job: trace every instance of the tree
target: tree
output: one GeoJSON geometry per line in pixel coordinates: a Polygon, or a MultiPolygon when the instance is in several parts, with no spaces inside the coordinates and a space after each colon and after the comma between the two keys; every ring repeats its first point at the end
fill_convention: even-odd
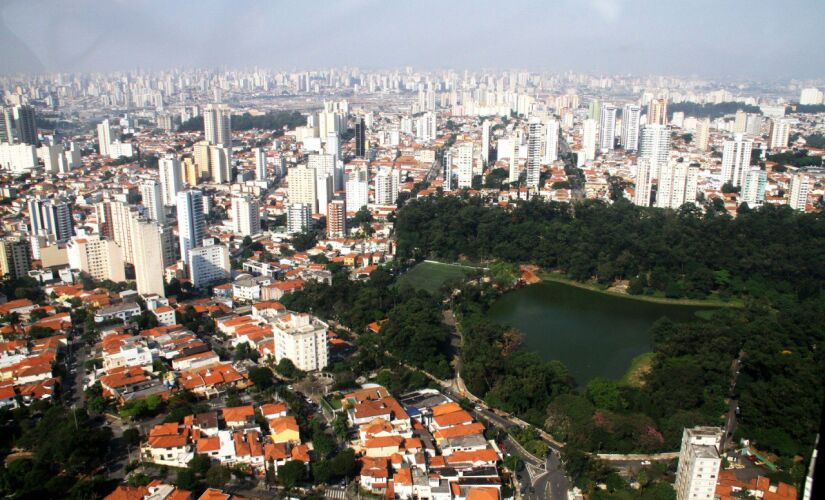
{"type": "Polygon", "coordinates": [[[198,480],[195,474],[192,470],[188,469],[179,469],[176,475],[176,479],[175,483],[179,488],[187,490],[194,490],[198,488],[198,480]]]}
{"type": "Polygon", "coordinates": [[[128,445],[133,447],[139,445],[141,441],[141,435],[139,429],[133,427],[123,430],[123,437],[128,445]]]}
{"type": "Polygon", "coordinates": [[[203,454],[195,454],[193,458],[188,462],[188,468],[198,475],[202,475],[208,472],[212,465],[212,461],[207,455],[203,454]]]}
{"type": "Polygon", "coordinates": [[[303,481],[306,475],[306,466],[302,461],[292,460],[287,462],[282,466],[278,468],[277,475],[279,484],[287,490],[290,490],[300,482],[303,481]]]}
{"type": "Polygon", "coordinates": [[[299,371],[295,366],[293,362],[288,358],[282,358],[278,363],[275,368],[278,373],[284,377],[290,379],[294,378],[298,375],[299,371]]]}
{"type": "Polygon", "coordinates": [[[231,480],[231,472],[227,467],[217,464],[213,464],[208,470],[206,474],[206,481],[208,485],[213,488],[222,488],[231,480]]]}
{"type": "Polygon", "coordinates": [[[291,243],[293,248],[298,252],[303,252],[310,249],[314,247],[317,242],[317,235],[313,232],[302,232],[297,234],[292,238],[291,243]]]}
{"type": "Polygon", "coordinates": [[[256,367],[249,370],[249,380],[261,391],[263,391],[273,386],[274,386],[274,377],[272,371],[266,367],[256,367]]]}

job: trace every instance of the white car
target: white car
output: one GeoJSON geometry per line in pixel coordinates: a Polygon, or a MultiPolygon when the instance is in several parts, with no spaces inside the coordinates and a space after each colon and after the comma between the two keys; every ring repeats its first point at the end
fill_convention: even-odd
{"type": "Polygon", "coordinates": [[[641,462],[641,465],[646,466],[651,465],[651,461],[647,460],[641,462]]]}

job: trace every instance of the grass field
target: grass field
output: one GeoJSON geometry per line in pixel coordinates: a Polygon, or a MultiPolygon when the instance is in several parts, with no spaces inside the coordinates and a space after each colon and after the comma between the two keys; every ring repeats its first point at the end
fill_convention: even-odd
{"type": "Polygon", "coordinates": [[[655,355],[652,351],[638,355],[633,359],[629,368],[621,380],[622,383],[635,387],[640,387],[642,384],[642,376],[649,371],[655,355]]]}
{"type": "Polygon", "coordinates": [[[458,265],[438,263],[436,262],[426,261],[418,264],[399,279],[398,286],[410,286],[415,289],[425,290],[431,293],[437,292],[440,287],[447,282],[454,279],[461,279],[473,271],[473,268],[458,265]]]}

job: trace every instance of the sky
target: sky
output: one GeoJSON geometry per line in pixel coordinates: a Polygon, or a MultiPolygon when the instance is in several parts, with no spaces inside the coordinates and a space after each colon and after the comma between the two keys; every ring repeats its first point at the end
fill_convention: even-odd
{"type": "Polygon", "coordinates": [[[825,19],[825,0],[813,0],[391,0],[0,0],[0,74],[128,70],[137,68],[164,69],[178,66],[241,68],[257,66],[283,70],[354,66],[369,69],[409,66],[425,69],[524,69],[540,71],[579,71],[594,74],[649,74],[738,79],[779,80],[825,77],[825,46],[821,34],[825,19]]]}

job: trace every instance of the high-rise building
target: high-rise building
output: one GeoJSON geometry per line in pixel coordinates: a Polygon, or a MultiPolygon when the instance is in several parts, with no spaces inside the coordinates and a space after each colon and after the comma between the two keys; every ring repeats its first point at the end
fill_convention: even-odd
{"type": "MultiPolygon", "coordinates": [[[[191,187],[196,187],[199,183],[201,176],[198,166],[193,158],[187,157],[181,161],[181,177],[182,183],[191,187]]],[[[207,150],[207,157],[208,155],[208,148],[207,150]]],[[[175,203],[176,201],[176,194],[175,196],[175,203]]],[[[181,189],[183,189],[182,185],[181,189]]]]}
{"type": "Polygon", "coordinates": [[[303,163],[289,169],[287,178],[288,188],[288,199],[290,204],[302,204],[307,205],[311,213],[317,213],[317,183],[316,170],[303,163]]]}
{"type": "Polygon", "coordinates": [[[787,119],[775,119],[771,121],[771,128],[769,142],[769,149],[786,148],[789,140],[791,120],[787,119]]]}
{"type": "Polygon", "coordinates": [[[63,154],[64,152],[62,144],[44,144],[37,149],[37,155],[39,159],[43,161],[45,172],[55,174],[60,172],[60,165],[61,161],[65,161],[63,154]]]}
{"type": "Polygon", "coordinates": [[[765,190],[767,182],[767,172],[757,167],[753,166],[749,168],[744,177],[744,183],[741,192],[741,201],[748,204],[749,207],[754,207],[760,205],[764,202],[765,194],[765,190]]]}
{"type": "Polygon", "coordinates": [[[668,125],[667,99],[663,98],[658,99],[653,99],[648,103],[647,120],[647,125],[668,125]]]}
{"type": "Polygon", "coordinates": [[[99,149],[100,156],[110,156],[110,145],[112,142],[111,136],[112,132],[108,119],[104,119],[101,123],[97,125],[97,133],[99,149]]]}
{"type": "Polygon", "coordinates": [[[205,140],[211,144],[229,148],[232,146],[231,130],[231,112],[226,105],[218,104],[210,104],[205,107],[203,114],[204,120],[205,140]]]}
{"type": "Polygon", "coordinates": [[[640,125],[641,107],[636,104],[628,104],[624,106],[622,116],[621,139],[623,148],[627,151],[637,151],[639,147],[639,137],[640,125]]]}
{"type": "Polygon", "coordinates": [[[696,126],[695,141],[696,147],[701,151],[705,151],[708,149],[710,133],[710,118],[705,118],[703,119],[697,120],[696,126]]]}
{"type": "Polygon", "coordinates": [[[258,202],[252,196],[234,196],[232,199],[231,211],[232,227],[234,233],[243,236],[253,236],[261,233],[261,228],[259,206],[258,202]]]}
{"type": "MultiPolygon", "coordinates": [[[[197,168],[198,176],[197,174],[198,179],[203,178],[205,174],[209,174],[211,165],[210,156],[210,144],[206,141],[199,141],[193,145],[193,159],[197,168]]],[[[196,185],[189,182],[186,182],[192,186],[196,185]]]]}
{"type": "Polygon", "coordinates": [[[20,144],[0,143],[0,168],[6,169],[16,173],[24,173],[29,172],[38,166],[37,154],[37,150],[34,145],[24,144],[20,144]]]}
{"type": "Polygon", "coordinates": [[[327,337],[328,325],[317,318],[306,313],[294,313],[280,316],[270,323],[274,332],[275,358],[274,362],[278,363],[283,359],[289,359],[300,371],[310,371],[321,370],[326,367],[328,362],[327,337]]]}
{"type": "Polygon", "coordinates": [[[662,208],[668,208],[677,209],[686,203],[694,203],[696,199],[698,176],[698,167],[692,166],[685,162],[681,162],[671,161],[664,165],[660,171],[658,188],[656,198],[656,206],[662,208]]]}
{"type": "Polygon", "coordinates": [[[369,180],[367,166],[359,166],[354,168],[346,174],[345,192],[347,209],[353,211],[357,211],[368,204],[368,188],[369,180]]]}
{"type": "Polygon", "coordinates": [[[159,167],[159,175],[161,191],[161,197],[163,205],[168,206],[175,206],[177,198],[177,193],[183,189],[181,174],[181,166],[176,156],[172,155],[160,159],[158,163],[159,167]]]}
{"type": "Polygon", "coordinates": [[[445,192],[449,192],[453,190],[452,159],[452,154],[450,150],[449,150],[444,153],[443,158],[442,176],[443,180],[443,189],[445,192]]]}
{"type": "Polygon", "coordinates": [[[801,90],[799,104],[802,105],[818,105],[823,103],[823,92],[815,88],[805,88],[801,90]]]}
{"type": "Polygon", "coordinates": [[[730,183],[735,187],[742,185],[742,175],[750,164],[753,141],[745,139],[742,134],[736,134],[733,140],[725,140],[723,144],[722,169],[721,172],[721,184],[730,183]]]}
{"type": "Polygon", "coordinates": [[[559,143],[560,123],[555,119],[548,119],[544,125],[545,132],[544,149],[544,153],[543,160],[545,164],[550,164],[554,162],[558,159],[559,143]]]}
{"type": "Polygon", "coordinates": [[[311,209],[309,204],[301,203],[290,203],[287,207],[287,233],[294,234],[307,231],[311,226],[311,209]]]}
{"type": "Polygon", "coordinates": [[[13,108],[17,138],[20,143],[27,144],[36,145],[38,142],[36,120],[34,108],[29,105],[20,105],[13,108]]]}
{"type": "Polygon", "coordinates": [[[212,239],[207,239],[202,246],[190,249],[189,252],[188,268],[191,281],[194,288],[203,288],[226,281],[230,276],[230,264],[229,253],[227,247],[223,245],[217,244],[212,239]]]}
{"type": "Polygon", "coordinates": [[[142,204],[146,209],[148,219],[164,224],[166,220],[161,187],[160,183],[154,180],[145,180],[139,185],[139,189],[142,199],[142,204]]]}
{"type": "Polygon", "coordinates": [[[0,107],[0,143],[14,143],[16,136],[16,127],[13,110],[11,107],[0,107]]]}
{"type": "Polygon", "coordinates": [[[123,260],[128,263],[134,264],[135,246],[132,237],[132,225],[134,220],[139,218],[137,207],[118,201],[105,201],[100,204],[104,209],[103,211],[107,218],[107,231],[103,232],[103,226],[100,233],[108,236],[121,248],[122,252],[123,260]]]}
{"type": "Polygon", "coordinates": [[[209,172],[213,183],[220,184],[230,182],[231,178],[231,166],[232,162],[231,153],[231,148],[217,145],[214,145],[209,147],[209,172]]]}
{"type": "Polygon", "coordinates": [[[733,128],[733,132],[736,134],[744,134],[747,130],[747,114],[744,110],[740,109],[736,111],[735,116],[733,128]]]}
{"type": "Polygon", "coordinates": [[[675,487],[677,500],[711,500],[715,499],[715,493],[721,461],[720,452],[724,432],[721,428],[711,427],[695,427],[690,429],[684,429],[677,470],[675,487]]]}
{"type": "Polygon", "coordinates": [[[790,207],[796,210],[806,210],[807,200],[810,188],[810,181],[807,175],[800,173],[796,173],[791,179],[788,203],[790,207]]]}
{"type": "Polygon", "coordinates": [[[456,153],[454,157],[458,168],[458,183],[457,185],[459,189],[470,188],[472,187],[473,175],[473,146],[472,142],[463,142],[455,147],[456,153]]]}
{"type": "Polygon", "coordinates": [[[89,274],[94,279],[99,281],[108,280],[115,282],[125,282],[125,275],[121,250],[114,241],[101,239],[97,236],[79,236],[71,239],[68,243],[66,248],[70,268],[89,274]]]}
{"type": "Polygon", "coordinates": [[[581,144],[582,148],[581,152],[585,161],[591,160],[595,159],[597,144],[597,139],[598,129],[596,120],[588,118],[589,119],[584,120],[582,126],[582,137],[581,144]]]}
{"type": "Polygon", "coordinates": [[[526,179],[526,183],[527,187],[536,190],[538,189],[540,180],[542,153],[541,149],[544,136],[544,128],[541,122],[534,118],[529,120],[528,127],[527,150],[526,179]]]}
{"type": "Polygon", "coordinates": [[[167,264],[163,229],[160,224],[133,218],[131,232],[135,247],[139,249],[134,256],[134,265],[137,289],[138,293],[142,295],[156,294],[161,297],[165,297],[164,276],[164,271],[167,264]]]}
{"type": "Polygon", "coordinates": [[[344,199],[336,198],[331,201],[328,205],[327,212],[327,225],[326,232],[328,238],[336,238],[345,237],[347,233],[346,222],[346,204],[344,199]]]}
{"type": "Polygon", "coordinates": [[[483,162],[485,166],[489,164],[490,135],[491,125],[489,120],[484,120],[481,127],[482,129],[482,136],[481,153],[483,162]]]}
{"type": "Polygon", "coordinates": [[[31,268],[32,257],[30,243],[23,238],[6,238],[0,241],[0,279],[5,278],[7,276],[13,279],[18,279],[27,276],[28,272],[31,268]]]}
{"type": "Polygon", "coordinates": [[[601,109],[600,113],[599,132],[599,149],[601,153],[605,153],[614,149],[615,131],[617,108],[611,104],[605,104],[601,109]]]}
{"type": "Polygon", "coordinates": [[[317,176],[331,176],[333,180],[333,191],[338,191],[344,189],[343,180],[343,170],[339,168],[337,159],[334,155],[328,154],[310,154],[308,157],[308,167],[317,170],[317,176]]]}
{"type": "Polygon", "coordinates": [[[594,120],[598,120],[600,116],[600,110],[601,108],[599,99],[595,98],[590,101],[588,108],[588,118],[594,120]]]}
{"type": "Polygon", "coordinates": [[[638,157],[637,162],[635,179],[634,196],[633,203],[640,206],[649,206],[650,204],[652,183],[651,168],[651,163],[649,159],[644,157],[638,157]]]}
{"type": "Polygon", "coordinates": [[[194,248],[201,246],[205,235],[205,225],[204,202],[202,193],[197,190],[186,190],[178,193],[177,200],[177,213],[178,227],[180,251],[181,257],[185,263],[189,264],[189,251],[194,248]]]}
{"type": "Polygon", "coordinates": [[[364,158],[366,155],[366,135],[364,119],[361,115],[355,118],[355,153],[356,157],[360,158],[364,158]]]}
{"type": "Polygon", "coordinates": [[[669,127],[662,125],[647,125],[643,127],[641,134],[640,155],[646,158],[650,161],[650,172],[651,178],[658,178],[659,172],[662,167],[668,163],[670,152],[670,132],[669,127]]]}
{"type": "Polygon", "coordinates": [[[379,205],[395,205],[397,201],[400,182],[400,170],[395,168],[390,168],[380,170],[375,177],[375,203],[379,205]]]}
{"type": "Polygon", "coordinates": [[[268,179],[267,162],[265,150],[261,146],[253,149],[254,154],[255,158],[255,166],[256,164],[255,172],[256,180],[259,181],[266,182],[268,179]]]}
{"type": "Polygon", "coordinates": [[[30,230],[32,235],[39,235],[53,238],[56,242],[61,243],[68,241],[74,234],[72,209],[70,204],[65,202],[49,200],[31,199],[28,204],[30,219],[30,230]]]}

